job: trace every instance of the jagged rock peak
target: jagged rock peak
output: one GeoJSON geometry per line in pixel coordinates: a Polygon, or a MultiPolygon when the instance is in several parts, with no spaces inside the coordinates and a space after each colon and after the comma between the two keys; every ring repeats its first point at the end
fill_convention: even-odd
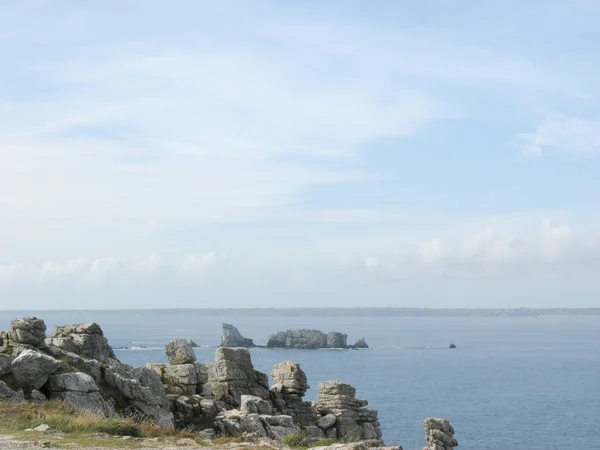
{"type": "Polygon", "coordinates": [[[425,435],[427,446],[422,450],[452,450],[459,445],[456,439],[453,437],[455,432],[454,428],[452,427],[447,419],[439,418],[428,418],[424,420],[425,431],[425,435]]]}
{"type": "Polygon", "coordinates": [[[117,360],[116,355],[106,339],[100,326],[97,323],[91,322],[86,323],[58,326],[54,337],[46,339],[46,344],[89,359],[94,359],[100,362],[106,362],[110,360],[117,360]]]}
{"type": "Polygon", "coordinates": [[[359,349],[365,349],[369,348],[369,347],[364,337],[360,337],[355,343],[356,344],[352,345],[352,348],[359,349]]]}
{"type": "Polygon", "coordinates": [[[222,326],[221,347],[238,347],[251,348],[256,347],[252,339],[247,338],[243,337],[236,327],[230,324],[223,323],[222,326]]]}

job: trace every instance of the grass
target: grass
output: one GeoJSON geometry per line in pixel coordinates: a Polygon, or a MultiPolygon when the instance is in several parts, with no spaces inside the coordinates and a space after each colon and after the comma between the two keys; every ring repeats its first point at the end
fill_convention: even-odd
{"type": "Polygon", "coordinates": [[[49,401],[41,404],[36,404],[28,402],[20,403],[0,403],[0,434],[9,434],[18,439],[27,440],[41,436],[40,433],[24,431],[45,424],[49,425],[51,429],[58,430],[66,434],[58,438],[48,435],[43,435],[44,440],[60,442],[61,446],[71,443],[82,446],[98,443],[104,447],[117,448],[123,448],[140,447],[140,442],[133,440],[121,440],[120,437],[129,436],[136,438],[198,438],[198,436],[187,431],[165,428],[152,421],[140,421],[133,418],[120,416],[112,418],[107,418],[88,411],[80,411],[63,402],[49,401]],[[93,434],[107,434],[113,438],[99,439],[93,434]]]}
{"type": "Polygon", "coordinates": [[[336,444],[342,443],[342,441],[337,439],[325,439],[314,441],[309,440],[305,433],[293,433],[284,438],[283,443],[288,446],[292,448],[299,449],[307,449],[315,447],[324,446],[328,446],[336,444]]]}

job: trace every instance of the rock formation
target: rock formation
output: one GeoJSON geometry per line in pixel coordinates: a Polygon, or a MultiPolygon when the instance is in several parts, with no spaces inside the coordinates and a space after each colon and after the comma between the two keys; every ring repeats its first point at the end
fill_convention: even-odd
{"type": "Polygon", "coordinates": [[[245,394],[256,396],[262,399],[269,400],[269,391],[268,378],[266,374],[256,371],[252,363],[248,349],[244,348],[227,348],[221,347],[216,350],[214,363],[208,365],[208,382],[213,395],[219,400],[231,406],[238,407],[241,405],[241,396],[245,394]]]}
{"type": "Polygon", "coordinates": [[[459,445],[455,438],[453,437],[455,432],[453,427],[452,427],[447,419],[431,418],[424,419],[425,431],[425,435],[427,446],[422,450],[452,450],[459,445]]]}
{"type": "Polygon", "coordinates": [[[306,375],[297,362],[286,361],[275,365],[271,373],[273,380],[273,385],[270,390],[271,394],[271,399],[276,409],[282,414],[291,415],[295,422],[304,426],[314,425],[318,418],[315,411],[310,402],[304,402],[302,399],[309,388],[306,375]]]}
{"type": "Polygon", "coordinates": [[[191,340],[181,339],[175,339],[166,344],[165,349],[170,364],[174,365],[189,364],[194,363],[197,359],[193,349],[191,340]]]}
{"type": "MultiPolygon", "coordinates": [[[[317,408],[323,416],[335,415],[335,426],[325,430],[327,437],[336,438],[351,442],[363,440],[380,439],[382,435],[377,416],[377,411],[364,408],[369,402],[355,398],[356,390],[348,384],[338,381],[326,381],[318,386],[318,401],[317,408]]],[[[327,420],[322,421],[322,425],[332,423],[332,416],[327,420]]]]}
{"type": "MultiPolygon", "coordinates": [[[[267,375],[254,369],[248,348],[238,347],[221,347],[216,350],[214,363],[198,363],[190,340],[174,339],[164,347],[169,363],[149,363],[145,368],[135,368],[117,361],[99,325],[91,323],[58,327],[54,337],[45,339],[45,323],[39,319],[26,317],[12,321],[10,330],[0,333],[0,401],[9,402],[59,400],[67,402],[75,407],[109,417],[120,415],[152,420],[165,427],[175,427],[192,431],[209,438],[219,435],[239,437],[246,439],[282,439],[294,433],[302,433],[305,442],[317,442],[325,438],[343,440],[345,444],[338,446],[337,450],[366,450],[383,445],[377,411],[365,408],[367,401],[356,399],[356,389],[340,381],[328,381],[318,385],[318,402],[308,402],[303,399],[309,387],[307,377],[299,364],[289,361],[278,363],[272,369],[273,384],[270,388],[267,375]]],[[[276,335],[272,340],[277,345],[295,348],[348,347],[346,335],[335,332],[325,334],[315,330],[295,330],[276,335]]],[[[446,419],[427,419],[425,423],[427,450],[451,450],[458,445],[453,436],[455,432],[446,419]]]]}
{"type": "Polygon", "coordinates": [[[357,349],[368,349],[369,347],[364,337],[360,337],[355,343],[355,344],[351,346],[352,348],[357,349]]]}
{"type": "Polygon", "coordinates": [[[239,347],[252,348],[256,347],[252,339],[246,338],[241,335],[237,328],[230,324],[223,323],[222,326],[221,347],[239,347]]]}
{"type": "Polygon", "coordinates": [[[80,324],[61,326],[57,327],[55,336],[46,340],[46,344],[81,356],[85,358],[94,359],[100,362],[105,362],[117,359],[112,349],[103,334],[103,332],[99,325],[95,323],[80,324]]]}
{"type": "Polygon", "coordinates": [[[284,348],[307,349],[332,348],[346,349],[347,348],[368,348],[366,341],[362,337],[354,346],[349,346],[347,342],[347,335],[339,332],[335,332],[324,333],[318,330],[310,329],[299,329],[278,332],[269,336],[266,348],[284,348]]]}

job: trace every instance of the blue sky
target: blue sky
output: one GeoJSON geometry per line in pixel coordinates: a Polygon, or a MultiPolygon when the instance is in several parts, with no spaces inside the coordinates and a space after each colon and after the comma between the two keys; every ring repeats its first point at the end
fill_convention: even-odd
{"type": "Polygon", "coordinates": [[[44,308],[350,306],[506,307],[523,306],[598,306],[600,283],[600,97],[599,3],[591,0],[551,1],[343,1],[315,2],[269,1],[150,1],[39,1],[0,3],[0,308],[44,308]]]}

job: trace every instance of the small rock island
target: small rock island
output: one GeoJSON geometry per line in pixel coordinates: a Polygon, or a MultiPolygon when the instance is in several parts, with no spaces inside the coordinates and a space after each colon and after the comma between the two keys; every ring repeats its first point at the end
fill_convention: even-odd
{"type": "Polygon", "coordinates": [[[247,338],[243,337],[236,327],[230,324],[222,323],[221,347],[235,347],[252,348],[256,347],[252,339],[247,338]]]}

